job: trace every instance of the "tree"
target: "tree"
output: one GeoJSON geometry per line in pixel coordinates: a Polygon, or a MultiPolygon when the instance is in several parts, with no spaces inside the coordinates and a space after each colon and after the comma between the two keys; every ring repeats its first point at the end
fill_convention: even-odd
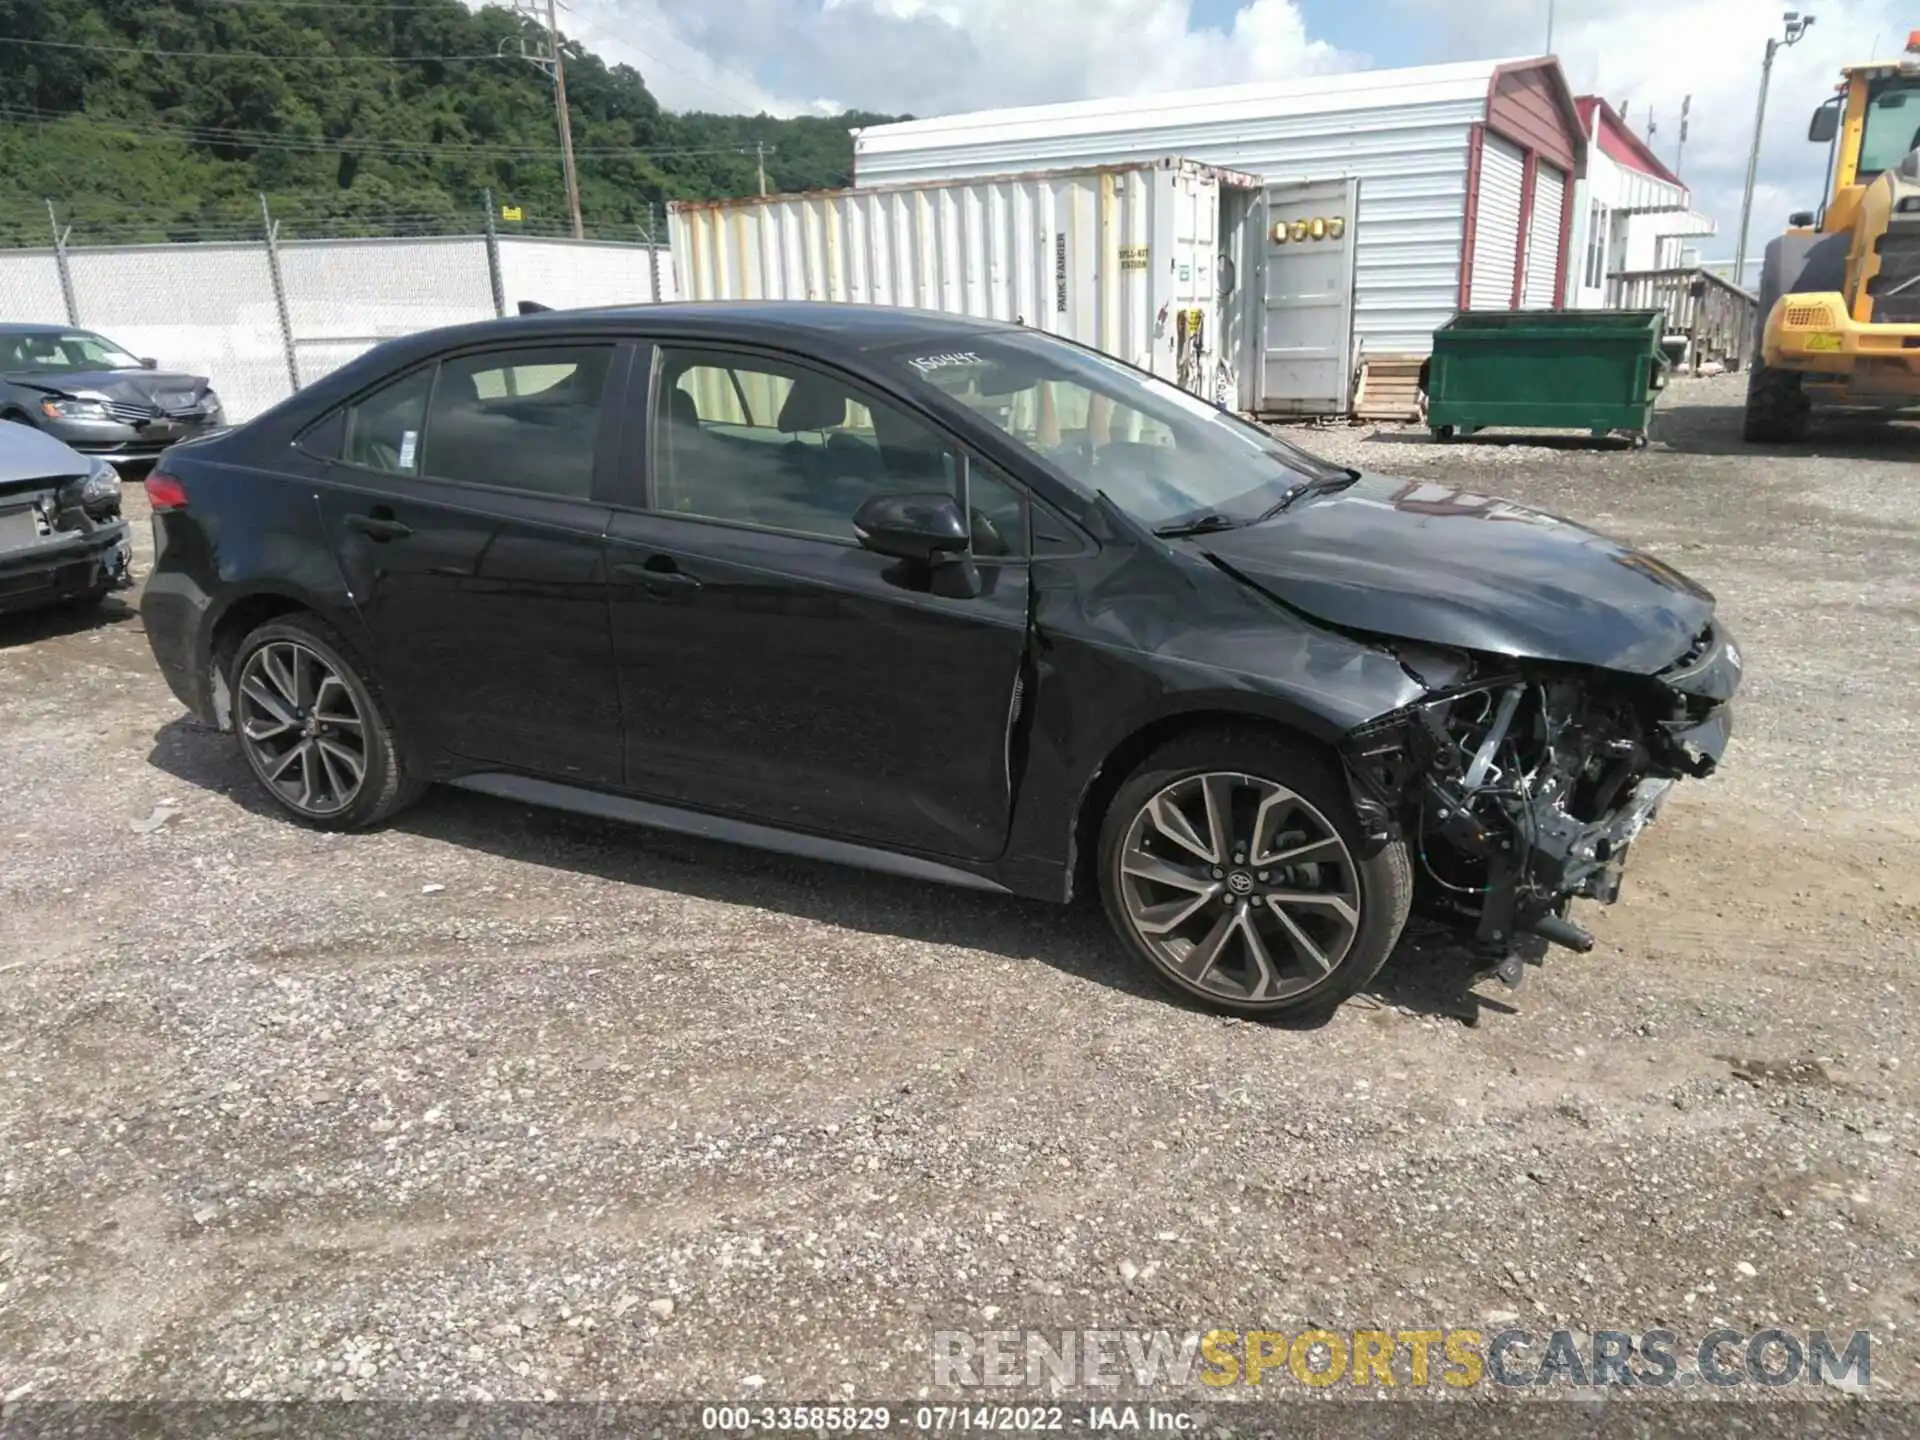
{"type": "MultiPolygon", "coordinates": [[[[416,0],[389,10],[301,4],[235,5],[215,0],[0,0],[0,186],[25,202],[0,210],[0,244],[45,245],[48,236],[39,197],[54,198],[77,243],[214,237],[256,229],[262,190],[291,234],[445,233],[476,228],[482,193],[521,209],[528,233],[564,233],[567,221],[550,80],[520,56],[545,40],[536,23],[498,5],[471,12],[457,0],[416,0]]],[[[750,195],[758,188],[753,146],[766,145],[769,187],[785,190],[829,188],[852,182],[851,127],[893,118],[859,113],[790,119],[665,112],[632,66],[611,65],[570,41],[567,50],[569,104],[588,232],[631,239],[665,201],[750,195]]]]}

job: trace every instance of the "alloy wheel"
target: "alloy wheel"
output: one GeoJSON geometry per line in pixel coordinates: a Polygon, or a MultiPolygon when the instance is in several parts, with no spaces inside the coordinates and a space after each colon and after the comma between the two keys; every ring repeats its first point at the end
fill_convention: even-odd
{"type": "Polygon", "coordinates": [[[236,690],[236,727],[253,769],[284,803],[302,813],[317,817],[337,814],[351,805],[362,789],[367,773],[366,724],[352,690],[336,668],[312,648],[292,641],[272,640],[252,652],[241,669],[236,690]]]}
{"type": "Polygon", "coordinates": [[[1244,774],[1211,771],[1174,781],[1149,798],[1132,819],[1118,854],[1118,889],[1133,932],[1168,972],[1204,993],[1240,1002],[1282,1001],[1316,987],[1337,969],[1358,935],[1361,903],[1357,867],[1347,844],[1322,814],[1304,798],[1274,781],[1244,774]]]}

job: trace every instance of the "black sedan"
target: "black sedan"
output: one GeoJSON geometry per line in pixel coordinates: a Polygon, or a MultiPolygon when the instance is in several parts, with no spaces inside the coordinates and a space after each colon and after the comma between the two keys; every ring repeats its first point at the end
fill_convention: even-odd
{"type": "Polygon", "coordinates": [[[1676,778],[1711,772],[1725,745],[1740,662],[1706,591],[1661,562],[1561,520],[1493,499],[1332,467],[1178,389],[1087,349],[1025,328],[868,306],[745,304],[547,312],[421,335],[380,347],[235,432],[175,447],[149,480],[158,552],[142,607],[155,656],[178,697],[206,722],[231,731],[264,791],[297,820],[340,829],[382,822],[433,782],[947,882],[1062,900],[1096,890],[1123,944],[1165,982],[1224,1009],[1263,1014],[1333,1005],[1376,974],[1415,906],[1449,924],[1505,974],[1528,936],[1587,948],[1569,902],[1614,897],[1627,847],[1676,778]]]}

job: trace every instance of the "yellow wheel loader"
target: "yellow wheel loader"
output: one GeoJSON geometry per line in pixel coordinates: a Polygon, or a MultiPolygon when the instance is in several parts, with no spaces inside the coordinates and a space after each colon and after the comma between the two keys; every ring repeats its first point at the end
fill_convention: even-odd
{"type": "Polygon", "coordinates": [[[1799,212],[1765,250],[1759,297],[1759,330],[1750,367],[1743,436],[1753,442],[1790,442],[1803,436],[1814,409],[1895,413],[1920,406],[1920,31],[1915,31],[1901,60],[1848,66],[1834,95],[1814,111],[1808,139],[1829,145],[1830,190],[1820,213],[1799,212]]]}

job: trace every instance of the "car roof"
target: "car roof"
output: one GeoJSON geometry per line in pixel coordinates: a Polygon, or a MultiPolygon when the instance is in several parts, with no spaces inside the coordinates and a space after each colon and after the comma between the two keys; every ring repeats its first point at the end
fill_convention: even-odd
{"type": "Polygon", "coordinates": [[[985,330],[1018,328],[1003,322],[928,310],[840,302],[748,300],[627,304],[580,310],[549,310],[518,318],[567,322],[569,318],[592,314],[678,330],[745,331],[776,330],[809,333],[865,348],[897,342],[973,335],[985,330]]]}
{"type": "Polygon", "coordinates": [[[574,309],[551,309],[434,330],[409,337],[409,348],[428,352],[450,344],[483,344],[498,340],[520,340],[548,333],[578,334],[584,330],[642,331],[666,338],[700,338],[746,342],[806,341],[808,348],[823,352],[868,350],[915,342],[936,345],[955,343],[993,331],[1017,332],[1020,326],[942,312],[860,304],[796,301],[712,301],[702,302],[633,303],[574,309]]]}
{"type": "Polygon", "coordinates": [[[1018,324],[924,310],[832,302],[750,300],[621,304],[575,309],[549,309],[421,331],[384,342],[300,390],[284,404],[297,420],[317,414],[354,392],[446,352],[555,337],[580,337],[600,332],[682,343],[715,342],[760,345],[855,364],[865,352],[912,344],[926,347],[928,353],[961,347],[988,334],[1037,334],[1018,324]]]}

